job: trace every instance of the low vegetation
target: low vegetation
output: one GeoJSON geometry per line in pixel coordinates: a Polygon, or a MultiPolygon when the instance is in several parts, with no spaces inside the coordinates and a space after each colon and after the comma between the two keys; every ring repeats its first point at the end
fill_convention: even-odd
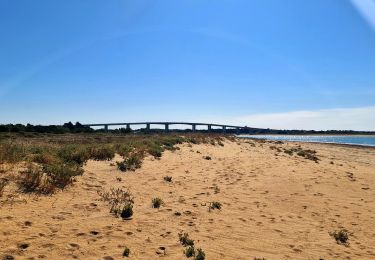
{"type": "Polygon", "coordinates": [[[196,252],[195,259],[196,260],[204,260],[205,258],[205,252],[200,248],[198,248],[196,252]]]}
{"type": "Polygon", "coordinates": [[[47,179],[46,175],[41,171],[40,167],[29,163],[26,168],[25,170],[21,171],[21,174],[18,183],[19,188],[22,192],[26,192],[49,193],[53,192],[54,188],[50,183],[49,179],[47,179]]]}
{"type": "Polygon", "coordinates": [[[349,234],[347,230],[345,229],[340,229],[342,230],[335,231],[329,234],[336,240],[336,242],[339,244],[347,246],[349,244],[348,239],[349,241],[349,234]]]}
{"type": "Polygon", "coordinates": [[[179,240],[182,246],[185,247],[184,253],[187,258],[194,257],[195,260],[204,260],[205,258],[205,254],[203,250],[201,248],[195,249],[194,240],[190,239],[188,233],[180,233],[179,236],[179,240]]]}
{"type": "Polygon", "coordinates": [[[119,170],[124,172],[127,171],[134,171],[139,168],[141,167],[142,163],[143,155],[139,153],[134,153],[132,154],[131,154],[122,161],[120,162],[116,162],[117,166],[119,170]]]}
{"type": "Polygon", "coordinates": [[[8,183],[8,180],[4,178],[0,178],[0,197],[2,197],[4,190],[8,183]]]}
{"type": "Polygon", "coordinates": [[[222,207],[222,204],[220,202],[214,201],[215,202],[210,202],[209,209],[210,210],[218,209],[219,211],[222,207]]]}
{"type": "Polygon", "coordinates": [[[133,209],[134,199],[132,195],[129,190],[125,189],[113,189],[113,188],[109,190],[111,191],[99,192],[98,193],[102,199],[104,201],[108,203],[110,207],[110,213],[114,214],[117,217],[122,217],[123,219],[127,219],[131,217],[133,214],[133,209]]]}
{"type": "Polygon", "coordinates": [[[184,247],[189,246],[194,246],[194,240],[190,239],[188,233],[180,233],[179,236],[179,240],[180,242],[184,247]]]}
{"type": "Polygon", "coordinates": [[[307,149],[305,150],[300,147],[295,147],[287,149],[285,147],[284,149],[284,153],[285,153],[292,156],[295,152],[298,156],[300,156],[306,159],[311,160],[317,163],[320,159],[316,156],[316,151],[314,150],[307,149]]]}
{"type": "Polygon", "coordinates": [[[195,256],[195,250],[194,246],[191,246],[187,247],[184,251],[185,256],[188,258],[195,256]]]}
{"type": "Polygon", "coordinates": [[[10,126],[13,130],[8,133],[0,133],[0,166],[6,165],[17,165],[20,170],[17,184],[22,192],[34,192],[42,194],[50,194],[58,190],[63,190],[74,182],[75,177],[83,174],[83,167],[88,160],[111,161],[117,153],[122,156],[122,160],[116,164],[120,171],[134,171],[142,166],[143,158],[149,154],[159,159],[165,150],[177,150],[176,144],[186,143],[195,144],[199,143],[222,142],[223,137],[215,134],[184,134],[183,136],[175,134],[158,134],[146,135],[142,134],[106,133],[91,132],[81,125],[68,123],[62,127],[66,129],[58,134],[50,134],[45,132],[60,130],[52,126],[45,131],[37,126],[10,126]],[[25,134],[24,130],[31,131],[37,128],[42,131],[37,133],[29,132],[25,134]],[[18,128],[23,130],[12,132],[18,128]]]}
{"type": "Polygon", "coordinates": [[[130,255],[130,249],[129,248],[125,246],[122,256],[125,257],[129,257],[130,255]]]}
{"type": "Polygon", "coordinates": [[[155,208],[160,208],[163,204],[164,206],[164,203],[162,199],[158,197],[154,198],[152,200],[152,207],[155,208]]]}

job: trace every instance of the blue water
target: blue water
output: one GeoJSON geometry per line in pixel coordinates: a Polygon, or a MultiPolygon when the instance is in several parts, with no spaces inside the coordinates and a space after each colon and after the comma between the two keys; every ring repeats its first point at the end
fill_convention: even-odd
{"type": "Polygon", "coordinates": [[[331,135],[333,136],[326,135],[322,136],[312,135],[242,135],[238,137],[247,138],[254,138],[272,140],[288,141],[311,142],[329,143],[346,144],[360,145],[369,146],[375,146],[375,136],[349,136],[331,135]]]}

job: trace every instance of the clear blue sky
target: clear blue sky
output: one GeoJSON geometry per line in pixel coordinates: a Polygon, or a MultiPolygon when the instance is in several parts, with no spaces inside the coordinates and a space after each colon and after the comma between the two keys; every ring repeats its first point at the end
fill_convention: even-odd
{"type": "MultiPolygon", "coordinates": [[[[152,120],[236,122],[254,126],[268,127],[267,122],[256,121],[254,115],[287,115],[295,113],[331,113],[335,119],[337,110],[344,117],[354,109],[365,110],[364,125],[332,126],[339,128],[375,128],[369,121],[375,109],[375,26],[371,27],[371,17],[367,19],[354,3],[362,0],[216,0],[135,0],[131,1],[73,0],[56,1],[46,0],[0,0],[0,123],[35,123],[46,124],[70,121],[90,122],[135,121],[152,120]]],[[[320,122],[316,126],[300,124],[300,128],[324,128],[320,122]]],[[[294,128],[293,124],[276,126],[270,121],[269,127],[294,128]]]]}

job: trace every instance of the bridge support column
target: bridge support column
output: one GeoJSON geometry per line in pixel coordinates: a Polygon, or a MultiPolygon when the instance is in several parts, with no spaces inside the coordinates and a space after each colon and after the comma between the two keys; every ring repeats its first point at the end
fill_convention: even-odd
{"type": "Polygon", "coordinates": [[[108,125],[104,125],[104,131],[107,132],[108,132],[108,125]]]}
{"type": "Polygon", "coordinates": [[[196,130],[196,125],[194,124],[192,124],[192,131],[195,132],[196,130]]]}
{"type": "Polygon", "coordinates": [[[223,133],[226,133],[226,126],[224,126],[222,127],[223,133]]]}
{"type": "Polygon", "coordinates": [[[150,124],[148,122],[146,125],[146,130],[149,131],[150,131],[150,124]]]}
{"type": "Polygon", "coordinates": [[[211,132],[212,130],[212,125],[208,125],[208,131],[211,132]]]}
{"type": "Polygon", "coordinates": [[[165,132],[168,132],[169,130],[169,124],[165,124],[165,132]]]}
{"type": "Polygon", "coordinates": [[[240,128],[237,127],[236,130],[236,134],[239,135],[240,133],[240,128]]]}

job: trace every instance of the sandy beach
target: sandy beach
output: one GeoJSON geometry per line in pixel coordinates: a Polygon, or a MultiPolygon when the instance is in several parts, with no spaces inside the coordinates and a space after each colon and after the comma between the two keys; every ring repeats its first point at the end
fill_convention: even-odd
{"type": "Polygon", "coordinates": [[[180,144],[180,150],[166,151],[159,160],[151,156],[146,157],[141,168],[133,172],[122,173],[113,164],[121,159],[118,155],[111,161],[90,161],[84,166],[85,173],[76,179],[73,185],[51,196],[18,193],[13,185],[7,186],[0,200],[0,258],[9,259],[121,259],[125,246],[130,249],[129,259],[187,259],[183,252],[184,248],[179,241],[179,233],[187,233],[195,242],[196,247],[204,250],[207,259],[375,259],[375,149],[323,144],[260,142],[246,139],[233,141],[225,140],[224,146],[207,144],[192,145],[180,144]],[[108,191],[112,188],[128,188],[134,197],[134,214],[130,220],[123,220],[110,213],[108,204],[100,198],[99,192],[108,191]],[[294,154],[290,155],[282,151],[299,145],[304,149],[315,149],[318,162],[294,154]],[[330,233],[345,228],[349,234],[348,245],[338,244],[330,233]],[[159,196],[165,203],[158,209],[152,208],[151,200],[159,196]],[[211,202],[221,202],[221,209],[208,210],[211,202]],[[172,182],[164,181],[163,176],[172,176],[172,182]]]}

